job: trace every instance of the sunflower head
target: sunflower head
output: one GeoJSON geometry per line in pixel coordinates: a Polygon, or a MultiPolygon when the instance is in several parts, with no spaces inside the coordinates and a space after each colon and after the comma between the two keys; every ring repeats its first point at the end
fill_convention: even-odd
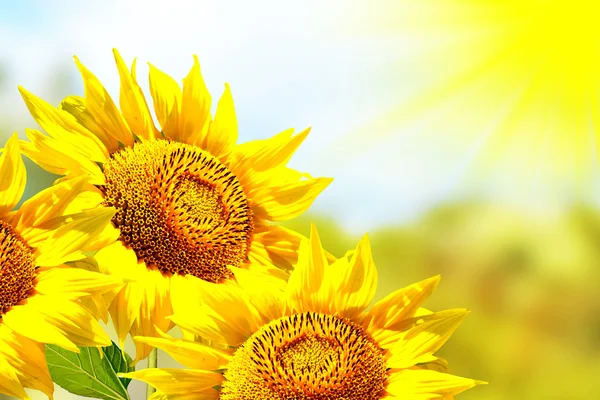
{"type": "Polygon", "coordinates": [[[132,148],[127,148],[113,155],[104,166],[106,184],[100,187],[106,205],[115,207],[117,211],[112,223],[121,231],[120,240],[135,252],[138,260],[167,274],[192,275],[211,282],[217,282],[230,276],[229,267],[242,265],[246,259],[252,238],[253,228],[252,213],[238,179],[214,157],[199,148],[187,144],[164,140],[155,140],[137,144],[132,148]]]}
{"type": "Polygon", "coordinates": [[[10,224],[0,220],[0,266],[2,267],[0,273],[0,317],[10,309],[17,304],[28,297],[30,290],[34,287],[35,267],[32,249],[27,244],[15,231],[10,224]]]}
{"type": "MultiPolygon", "coordinates": [[[[287,167],[288,161],[307,136],[308,129],[296,135],[290,129],[267,139],[237,145],[238,125],[230,89],[227,84],[213,116],[211,112],[212,99],[203,80],[197,58],[181,85],[151,64],[149,70],[150,92],[154,113],[136,80],[135,61],[130,70],[115,49],[114,54],[121,85],[118,107],[102,84],[79,60],[75,60],[83,79],[84,96],[69,96],[56,108],[21,88],[21,93],[33,117],[46,132],[27,130],[30,142],[23,145],[23,152],[35,162],[51,172],[72,177],[86,177],[89,182],[82,195],[73,200],[69,207],[74,210],[113,207],[116,212],[95,257],[102,272],[124,278],[128,282],[121,292],[115,294],[110,309],[120,340],[124,342],[126,334],[152,336],[173,326],[167,318],[179,307],[185,308],[189,303],[187,286],[196,279],[212,283],[222,283],[233,280],[232,269],[243,268],[268,272],[283,277],[297,262],[297,252],[302,236],[272,223],[296,217],[305,211],[332,179],[315,178],[287,167]]],[[[146,357],[149,346],[138,346],[138,359],[146,357]]]]}
{"type": "Polygon", "coordinates": [[[225,399],[257,398],[264,399],[272,398],[283,399],[314,394],[313,398],[341,398],[350,400],[369,399],[379,399],[384,390],[384,383],[387,376],[383,352],[366,332],[358,325],[349,320],[326,314],[311,312],[305,312],[279,318],[263,326],[240,346],[236,351],[227,367],[224,377],[220,398],[225,399]]]}
{"type": "Polygon", "coordinates": [[[83,306],[81,302],[94,296],[99,297],[112,290],[119,288],[123,284],[119,279],[88,271],[68,267],[65,263],[84,258],[83,251],[91,250],[102,239],[103,232],[113,216],[114,210],[110,208],[91,210],[72,214],[68,210],[69,202],[80,192],[85,182],[83,178],[67,179],[39,193],[22,204],[18,210],[12,211],[21,199],[26,183],[25,169],[20,155],[18,137],[13,135],[0,156],[0,372],[0,393],[19,398],[28,398],[23,388],[33,388],[41,391],[51,398],[54,388],[44,356],[44,343],[51,343],[73,351],[79,351],[77,346],[106,346],[111,342],[94,317],[83,306]]]}
{"type": "Polygon", "coordinates": [[[189,370],[143,370],[123,375],[150,383],[159,390],[159,396],[176,397],[185,393],[205,399],[338,399],[449,398],[482,382],[449,374],[446,362],[434,354],[446,342],[468,312],[462,309],[431,312],[420,307],[438,284],[440,277],[434,277],[393,292],[368,309],[375,292],[377,276],[366,235],[353,252],[329,265],[314,227],[310,241],[304,241],[300,249],[300,260],[287,283],[273,278],[265,284],[265,279],[244,270],[235,270],[236,284],[221,285],[210,291],[202,290],[203,281],[195,292],[198,311],[176,312],[171,318],[185,332],[211,341],[213,347],[185,339],[176,339],[166,335],[162,338],[136,338],[141,341],[165,350],[189,370]]]}

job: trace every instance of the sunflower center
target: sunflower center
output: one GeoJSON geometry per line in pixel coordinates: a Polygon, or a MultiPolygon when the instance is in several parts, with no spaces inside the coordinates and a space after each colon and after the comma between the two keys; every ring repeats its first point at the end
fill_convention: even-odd
{"type": "Polygon", "coordinates": [[[0,317],[21,301],[27,298],[30,290],[34,287],[35,269],[33,254],[30,248],[22,238],[14,231],[10,225],[0,220],[0,317]]]}
{"type": "Polygon", "coordinates": [[[386,376],[386,365],[381,350],[363,329],[348,320],[329,315],[308,312],[278,319],[264,326],[244,342],[236,351],[224,374],[225,380],[221,389],[220,400],[239,400],[262,399],[268,400],[291,399],[301,400],[306,399],[329,400],[335,399],[356,400],[380,399],[383,393],[386,376]]]}
{"type": "Polygon", "coordinates": [[[230,276],[229,266],[237,267],[245,261],[252,238],[253,226],[250,207],[242,188],[235,175],[215,158],[201,149],[191,145],[163,140],[136,143],[132,148],[125,148],[117,152],[104,164],[105,186],[101,187],[106,205],[115,207],[117,211],[112,222],[121,231],[120,240],[135,252],[139,261],[143,261],[148,268],[155,268],[164,273],[185,275],[190,274],[211,282],[217,282],[230,276]]]}

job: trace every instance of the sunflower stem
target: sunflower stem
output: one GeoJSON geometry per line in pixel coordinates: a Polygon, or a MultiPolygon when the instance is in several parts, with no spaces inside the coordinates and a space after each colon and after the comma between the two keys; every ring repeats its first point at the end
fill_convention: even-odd
{"type": "MultiPolygon", "coordinates": [[[[148,368],[157,368],[157,359],[158,357],[157,352],[157,348],[153,348],[149,355],[148,360],[148,368]]],[[[147,400],[156,390],[154,387],[149,384],[147,384],[146,396],[147,400]]]]}

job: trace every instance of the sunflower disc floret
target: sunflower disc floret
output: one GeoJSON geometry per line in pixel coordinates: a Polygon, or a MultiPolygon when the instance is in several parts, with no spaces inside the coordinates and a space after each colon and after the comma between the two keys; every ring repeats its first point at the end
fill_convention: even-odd
{"type": "Polygon", "coordinates": [[[217,282],[230,275],[228,266],[240,266],[246,258],[253,231],[251,212],[242,188],[235,175],[210,154],[195,146],[164,140],[137,143],[131,148],[125,148],[114,154],[104,165],[106,184],[101,187],[106,205],[115,207],[117,211],[112,223],[121,231],[120,239],[136,253],[138,260],[144,261],[148,267],[157,269],[164,273],[185,275],[190,274],[211,282],[217,282]]]}
{"type": "Polygon", "coordinates": [[[220,399],[226,400],[267,399],[271,400],[288,399],[336,399],[359,400],[379,399],[383,391],[386,378],[386,367],[382,351],[361,327],[348,320],[325,314],[310,312],[306,312],[275,320],[264,326],[247,340],[235,353],[226,373],[220,399]]]}
{"type": "Polygon", "coordinates": [[[0,220],[0,317],[10,309],[21,301],[27,298],[30,290],[34,287],[35,269],[33,254],[30,247],[26,243],[14,230],[10,225],[0,220]]]}

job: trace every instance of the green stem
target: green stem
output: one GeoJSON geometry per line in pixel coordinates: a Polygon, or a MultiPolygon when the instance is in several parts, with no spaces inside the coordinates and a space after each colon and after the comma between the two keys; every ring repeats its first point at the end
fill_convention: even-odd
{"type": "MultiPolygon", "coordinates": [[[[156,347],[150,353],[148,359],[148,368],[156,368],[157,366],[157,360],[158,356],[156,347]]],[[[157,390],[149,384],[147,384],[146,397],[147,399],[157,390]]]]}

